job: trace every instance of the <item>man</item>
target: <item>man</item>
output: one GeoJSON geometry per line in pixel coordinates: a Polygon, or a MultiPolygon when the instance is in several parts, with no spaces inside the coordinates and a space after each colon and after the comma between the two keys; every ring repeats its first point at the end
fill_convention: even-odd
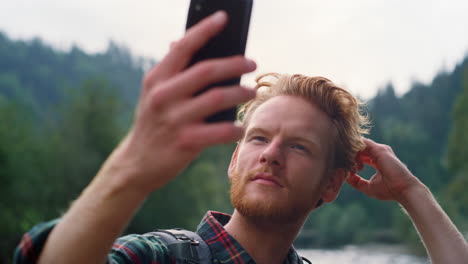
{"type": "Polygon", "coordinates": [[[185,69],[193,53],[221,30],[227,21],[226,14],[218,12],[191,29],[180,41],[174,43],[168,55],[145,76],[141,96],[134,123],[129,133],[104,164],[94,179],[59,222],[48,223],[25,235],[17,253],[17,262],[62,263],[138,263],[173,263],[171,253],[156,237],[147,235],[129,236],[116,240],[146,197],[170,181],[207,146],[241,139],[234,153],[228,174],[232,183],[231,197],[235,210],[233,216],[211,212],[204,218],[198,232],[209,246],[215,263],[302,263],[291,245],[308,214],[322,203],[334,201],[344,180],[354,187],[372,197],[383,200],[395,200],[405,208],[420,233],[433,263],[464,263],[468,257],[468,247],[463,237],[436,202],[427,188],[399,161],[390,148],[360,137],[363,131],[360,127],[364,120],[358,111],[358,103],[351,95],[324,78],[310,78],[298,75],[286,76],[273,75],[275,83],[259,78],[257,98],[246,104],[240,113],[243,124],[222,123],[208,124],[203,122],[204,118],[224,108],[228,108],[254,98],[256,94],[254,90],[241,87],[217,88],[196,97],[191,95],[208,84],[239,76],[255,69],[255,63],[242,57],[225,58],[206,61],[185,69]],[[356,171],[363,163],[376,167],[378,173],[368,181],[358,176],[356,171]]]}

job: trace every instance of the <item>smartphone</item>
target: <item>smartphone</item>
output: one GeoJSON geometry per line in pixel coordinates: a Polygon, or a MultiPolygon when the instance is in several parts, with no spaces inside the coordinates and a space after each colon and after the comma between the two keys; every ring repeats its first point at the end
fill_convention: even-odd
{"type": "MultiPolygon", "coordinates": [[[[188,29],[204,18],[220,10],[224,10],[228,15],[228,23],[222,32],[211,40],[193,56],[189,66],[203,60],[215,58],[226,57],[236,55],[244,55],[246,46],[252,8],[253,0],[191,0],[187,20],[186,29],[188,29]]],[[[217,113],[207,118],[206,122],[233,121],[236,119],[236,114],[237,110],[235,107],[217,113]]],[[[240,77],[235,79],[229,80],[214,84],[204,88],[199,92],[195,96],[209,89],[214,87],[236,85],[240,84],[240,77]]]]}

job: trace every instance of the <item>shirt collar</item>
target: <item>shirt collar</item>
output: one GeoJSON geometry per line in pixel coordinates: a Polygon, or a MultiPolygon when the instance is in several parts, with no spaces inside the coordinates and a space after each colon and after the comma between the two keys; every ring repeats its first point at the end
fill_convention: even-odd
{"type": "MultiPolygon", "coordinates": [[[[197,228],[197,232],[209,246],[214,257],[220,261],[220,263],[228,264],[232,264],[255,263],[251,257],[239,243],[224,229],[224,225],[228,223],[231,218],[231,215],[213,211],[208,211],[197,228]]],[[[302,260],[297,253],[293,246],[291,248],[284,264],[298,264],[302,263],[302,260]]]]}

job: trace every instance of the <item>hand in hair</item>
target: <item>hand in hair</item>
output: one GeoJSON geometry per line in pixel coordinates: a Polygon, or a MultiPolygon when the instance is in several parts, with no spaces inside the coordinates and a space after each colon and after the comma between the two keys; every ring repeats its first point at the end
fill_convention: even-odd
{"type": "Polygon", "coordinates": [[[350,172],[347,181],[351,186],[371,197],[381,200],[390,200],[401,201],[415,188],[419,188],[424,186],[397,157],[390,146],[379,144],[369,139],[364,139],[366,146],[365,150],[358,153],[357,158],[358,163],[369,165],[376,169],[376,173],[368,180],[364,179],[354,172],[350,172]]]}
{"type": "Polygon", "coordinates": [[[432,264],[443,263],[460,264],[465,263],[468,258],[468,245],[463,236],[437,202],[428,188],[414,176],[402,162],[398,159],[393,151],[389,146],[378,144],[373,141],[368,139],[364,139],[367,148],[357,156],[358,162],[369,165],[375,168],[377,172],[368,180],[363,179],[354,172],[350,173],[347,182],[356,189],[372,197],[382,200],[394,200],[399,202],[409,215],[418,231],[430,258],[432,264]]]}

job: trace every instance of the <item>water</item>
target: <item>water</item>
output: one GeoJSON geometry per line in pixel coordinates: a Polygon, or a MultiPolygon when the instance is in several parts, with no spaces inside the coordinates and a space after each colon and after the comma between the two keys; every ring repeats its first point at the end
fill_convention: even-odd
{"type": "Polygon", "coordinates": [[[426,258],[418,257],[407,253],[404,248],[400,246],[377,245],[367,246],[354,246],[350,245],[340,249],[302,249],[298,250],[300,255],[306,257],[314,264],[354,264],[359,263],[374,264],[426,264],[430,262],[426,258]]]}

